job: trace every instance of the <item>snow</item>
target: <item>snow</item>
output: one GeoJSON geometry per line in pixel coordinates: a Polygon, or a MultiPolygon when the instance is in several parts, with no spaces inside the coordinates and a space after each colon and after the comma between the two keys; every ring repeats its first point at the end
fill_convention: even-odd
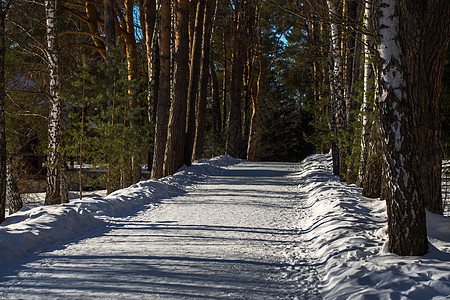
{"type": "Polygon", "coordinates": [[[190,167],[183,167],[174,175],[158,180],[147,180],[106,196],[95,194],[57,206],[26,207],[20,212],[8,217],[0,228],[0,298],[10,299],[95,298],[126,298],[175,299],[179,298],[236,299],[274,299],[278,298],[315,299],[447,299],[450,294],[450,218],[427,212],[428,233],[430,244],[430,253],[420,257],[402,257],[386,252],[387,235],[385,201],[362,197],[360,188],[343,184],[331,172],[331,155],[312,155],[300,163],[257,163],[238,160],[225,156],[196,162],[190,167]]]}

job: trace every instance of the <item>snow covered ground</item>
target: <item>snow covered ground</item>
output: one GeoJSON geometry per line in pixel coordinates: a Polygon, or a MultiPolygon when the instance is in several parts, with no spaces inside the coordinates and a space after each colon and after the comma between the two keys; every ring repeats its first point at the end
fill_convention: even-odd
{"type": "Polygon", "coordinates": [[[199,161],[174,175],[158,180],[143,181],[106,197],[94,194],[61,206],[29,208],[9,217],[0,227],[0,299],[82,298],[173,299],[179,298],[210,299],[267,299],[286,298],[311,299],[448,299],[450,294],[450,218],[427,213],[430,253],[421,257],[400,257],[386,252],[386,217],[384,201],[363,198],[359,188],[342,184],[331,173],[331,158],[327,155],[312,155],[299,164],[285,163],[253,163],[225,157],[199,161]]]}

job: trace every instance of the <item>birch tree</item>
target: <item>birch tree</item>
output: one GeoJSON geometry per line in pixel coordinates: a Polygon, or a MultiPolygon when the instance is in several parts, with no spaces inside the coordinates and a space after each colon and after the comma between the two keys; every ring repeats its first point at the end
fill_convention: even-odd
{"type": "Polygon", "coordinates": [[[405,53],[404,46],[405,41],[400,32],[401,28],[400,0],[380,0],[378,4],[378,33],[379,79],[380,95],[378,102],[380,113],[382,139],[384,148],[384,160],[386,165],[385,178],[387,187],[386,196],[389,240],[388,245],[389,251],[401,255],[422,255],[426,253],[428,248],[425,213],[421,186],[417,184],[420,180],[419,175],[416,169],[419,163],[416,150],[417,142],[414,131],[412,100],[408,92],[408,81],[404,57],[405,53]]]}
{"type": "Polygon", "coordinates": [[[338,24],[336,19],[339,15],[339,10],[337,4],[334,0],[327,0],[328,13],[331,21],[330,28],[330,82],[331,104],[331,122],[333,137],[332,142],[333,174],[337,175],[344,174],[345,170],[343,168],[345,165],[344,153],[339,144],[339,138],[341,135],[345,122],[345,102],[343,92],[343,65],[341,53],[341,36],[338,24]]]}
{"type": "Polygon", "coordinates": [[[369,197],[379,197],[381,190],[381,160],[378,156],[380,151],[379,138],[377,135],[378,127],[378,117],[374,106],[375,98],[375,81],[373,65],[374,63],[374,57],[373,53],[374,43],[373,8],[373,1],[365,1],[364,25],[365,33],[363,38],[364,46],[364,56],[363,103],[361,107],[361,120],[362,124],[361,145],[361,156],[359,170],[359,182],[363,189],[363,195],[369,197]]]}
{"type": "Polygon", "coordinates": [[[46,51],[47,61],[49,72],[49,88],[48,92],[50,101],[50,109],[48,121],[48,143],[47,166],[47,188],[45,201],[45,205],[58,204],[68,202],[68,191],[66,183],[63,149],[61,131],[61,100],[59,94],[59,75],[58,54],[57,31],[56,25],[57,19],[57,0],[45,0],[46,34],[47,47],[46,51]]]}

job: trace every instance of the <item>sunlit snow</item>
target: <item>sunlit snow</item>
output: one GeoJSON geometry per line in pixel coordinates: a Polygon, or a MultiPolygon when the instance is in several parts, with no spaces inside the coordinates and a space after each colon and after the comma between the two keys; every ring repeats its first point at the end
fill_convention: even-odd
{"type": "Polygon", "coordinates": [[[386,252],[387,230],[384,200],[362,198],[360,188],[345,185],[331,174],[331,155],[312,155],[300,163],[257,163],[237,160],[224,156],[209,160],[201,160],[171,176],[158,180],[143,181],[105,197],[98,193],[60,206],[25,208],[7,219],[0,227],[0,294],[2,299],[52,299],[56,298],[89,299],[93,298],[112,299],[275,299],[279,298],[298,299],[443,299],[450,295],[450,218],[427,213],[430,252],[423,257],[401,257],[386,252]]]}

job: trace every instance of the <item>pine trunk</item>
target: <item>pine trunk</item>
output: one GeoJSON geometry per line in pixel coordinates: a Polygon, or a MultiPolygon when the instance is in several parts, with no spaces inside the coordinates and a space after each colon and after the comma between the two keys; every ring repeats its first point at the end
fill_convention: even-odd
{"type": "MultiPolygon", "coordinates": [[[[134,0],[126,0],[124,2],[126,29],[126,39],[125,39],[127,59],[127,67],[128,81],[133,83],[134,86],[138,79],[138,62],[137,47],[134,26],[134,0]]],[[[126,164],[126,169],[132,168],[126,173],[130,175],[126,179],[124,186],[126,187],[141,180],[140,153],[142,141],[139,133],[132,138],[134,139],[133,143],[136,147],[132,152],[130,158],[127,154],[126,157],[127,163],[129,160],[132,165],[126,164]]],[[[131,97],[129,104],[130,123],[129,125],[131,129],[136,128],[135,133],[140,125],[140,116],[138,110],[140,104],[138,100],[138,93],[135,89],[131,88],[132,84],[130,86],[128,93],[131,97]]]]}
{"type": "Polygon", "coordinates": [[[170,110],[168,130],[168,137],[164,163],[164,176],[173,174],[179,168],[183,165],[186,121],[187,99],[187,86],[189,55],[189,0],[177,0],[175,8],[176,12],[175,35],[175,60],[174,83],[174,96],[170,110]]]}
{"type": "Polygon", "coordinates": [[[219,84],[215,68],[215,65],[213,61],[211,61],[210,64],[211,83],[212,87],[212,110],[213,128],[213,132],[216,137],[219,137],[222,131],[222,121],[221,110],[220,97],[219,84]]]}
{"type": "Polygon", "coordinates": [[[5,85],[5,65],[6,45],[5,28],[6,12],[6,8],[4,8],[2,3],[0,7],[0,224],[4,221],[5,217],[6,199],[6,188],[7,166],[6,136],[5,111],[5,102],[6,98],[5,85]]]}
{"type": "Polygon", "coordinates": [[[380,90],[379,104],[382,136],[386,166],[385,178],[387,186],[386,200],[387,206],[389,240],[388,245],[389,251],[401,255],[422,255],[426,253],[428,248],[425,213],[421,187],[418,183],[420,179],[417,169],[418,164],[416,147],[417,143],[414,132],[412,100],[408,94],[406,65],[403,60],[405,37],[401,35],[401,21],[399,0],[380,0],[378,10],[378,33],[379,37],[378,54],[380,58],[379,80],[380,90]]]}
{"type": "Polygon", "coordinates": [[[114,123],[115,97],[114,93],[115,85],[116,70],[113,51],[116,42],[114,4],[114,0],[104,0],[104,27],[105,39],[106,61],[106,80],[107,88],[106,92],[108,100],[108,110],[110,111],[111,117],[109,125],[110,130],[109,141],[109,146],[106,164],[108,165],[107,184],[107,192],[108,194],[120,188],[119,187],[120,178],[117,170],[118,160],[113,152],[113,146],[112,144],[115,138],[114,129],[114,123]]]}
{"type": "Polygon", "coordinates": [[[202,54],[201,60],[200,73],[199,92],[196,109],[196,127],[194,145],[194,151],[192,156],[192,160],[200,159],[203,155],[206,126],[206,108],[208,93],[209,66],[211,42],[211,36],[214,24],[214,11],[215,13],[216,0],[207,0],[203,24],[202,54]]]}
{"type": "Polygon", "coordinates": [[[441,164],[442,160],[441,143],[441,130],[439,106],[439,102],[442,85],[442,79],[446,56],[450,33],[450,0],[439,0],[421,1],[417,3],[402,0],[401,5],[404,20],[402,28],[405,35],[406,46],[405,53],[408,58],[406,62],[408,73],[409,90],[416,124],[416,132],[419,143],[417,145],[419,160],[420,183],[423,191],[425,206],[431,212],[441,214],[443,213],[441,186],[441,164]]]}
{"type": "Polygon", "coordinates": [[[228,65],[227,50],[226,35],[224,30],[223,33],[223,39],[222,43],[223,49],[223,72],[222,89],[223,93],[222,100],[222,132],[223,130],[224,132],[227,127],[227,118],[228,114],[227,111],[228,93],[227,95],[228,87],[228,83],[227,85],[229,73],[228,72],[228,65]]]}
{"type": "Polygon", "coordinates": [[[104,44],[100,38],[99,37],[98,30],[98,26],[97,13],[96,6],[93,2],[87,1],[85,2],[86,20],[89,30],[89,31],[92,35],[91,37],[94,44],[96,48],[102,57],[106,60],[106,54],[104,44]]]}
{"type": "Polygon", "coordinates": [[[158,93],[158,98],[155,135],[155,145],[151,177],[156,179],[163,177],[163,172],[164,158],[167,138],[168,115],[170,96],[170,59],[171,19],[171,0],[161,0],[161,35],[160,58],[160,73],[158,93]]]}
{"type": "Polygon", "coordinates": [[[196,101],[198,93],[201,58],[202,35],[203,23],[205,12],[206,0],[199,0],[197,5],[194,30],[190,58],[189,82],[188,89],[187,109],[186,118],[186,137],[184,155],[184,164],[188,166],[192,164],[192,156],[194,147],[195,135],[195,131],[196,101]]]}
{"type": "Polygon", "coordinates": [[[147,99],[148,111],[147,111],[149,123],[149,148],[147,164],[149,170],[151,170],[153,159],[154,128],[156,123],[156,110],[158,94],[159,76],[159,62],[158,31],[159,25],[157,21],[157,15],[156,0],[144,0],[144,9],[145,31],[146,35],[145,42],[146,47],[147,67],[148,74],[147,83],[147,99]]]}
{"type": "Polygon", "coordinates": [[[232,47],[232,63],[230,93],[230,110],[228,120],[228,125],[227,140],[226,153],[233,157],[240,157],[243,151],[242,150],[243,146],[242,141],[242,92],[243,68],[243,47],[244,41],[243,41],[244,13],[242,10],[242,3],[241,1],[236,4],[235,10],[232,47]]]}
{"type": "Polygon", "coordinates": [[[59,78],[58,55],[57,37],[56,28],[56,18],[57,0],[46,0],[45,5],[47,36],[47,57],[49,72],[49,76],[50,82],[48,91],[50,100],[50,109],[48,121],[48,143],[47,166],[47,188],[45,201],[45,205],[60,204],[66,202],[67,197],[64,192],[66,192],[64,158],[62,153],[63,149],[61,131],[61,100],[59,97],[59,78]]]}

